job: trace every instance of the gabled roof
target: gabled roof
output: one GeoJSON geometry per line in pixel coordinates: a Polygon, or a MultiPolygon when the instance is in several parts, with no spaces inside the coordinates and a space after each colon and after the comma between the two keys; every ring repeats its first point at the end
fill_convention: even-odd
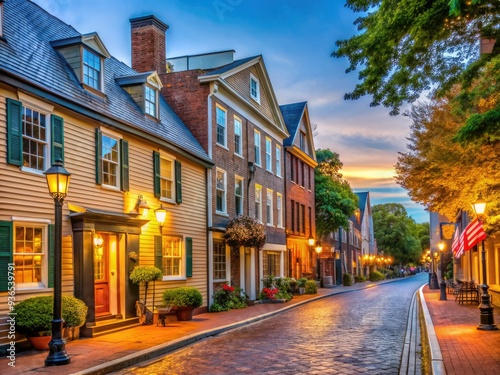
{"type": "Polygon", "coordinates": [[[107,58],[104,63],[104,75],[105,99],[84,90],[72,69],[51,42],[75,40],[85,40],[91,35],[94,42],[101,39],[95,34],[82,35],[71,26],[54,17],[32,2],[24,0],[9,0],[4,3],[4,41],[0,40],[0,74],[5,82],[48,100],[123,131],[147,138],[174,152],[176,152],[205,165],[214,164],[198,142],[164,99],[160,95],[159,108],[159,122],[145,115],[126,91],[118,83],[115,77],[134,76],[139,74],[123,63],[112,57],[107,58]]]}
{"type": "Polygon", "coordinates": [[[151,72],[137,73],[132,75],[122,76],[116,78],[117,83],[121,86],[140,85],[148,82],[153,83],[155,87],[159,89],[163,86],[159,77],[156,71],[149,71],[151,72]]]}
{"type": "Polygon", "coordinates": [[[293,145],[294,140],[302,118],[304,113],[306,109],[307,102],[299,102],[301,103],[296,103],[284,105],[281,105],[280,108],[283,118],[291,136],[284,140],[284,146],[289,146],[293,145]]]}

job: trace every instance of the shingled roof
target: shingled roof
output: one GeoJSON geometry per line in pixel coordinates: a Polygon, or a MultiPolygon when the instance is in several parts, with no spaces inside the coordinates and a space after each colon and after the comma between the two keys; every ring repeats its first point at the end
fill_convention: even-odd
{"type": "Polygon", "coordinates": [[[283,141],[285,147],[292,145],[298,128],[304,112],[307,102],[301,102],[297,103],[282,105],[280,107],[281,112],[289,133],[290,133],[290,137],[289,137],[283,141]]]}
{"type": "Polygon", "coordinates": [[[0,40],[0,73],[2,80],[45,98],[53,102],[112,126],[118,127],[122,131],[139,135],[146,134],[152,139],[170,149],[185,155],[205,165],[213,163],[208,155],[168,104],[160,95],[159,106],[159,122],[145,115],[130,96],[117,82],[117,78],[139,74],[128,66],[113,57],[106,58],[104,64],[104,78],[105,96],[101,97],[84,89],[72,69],[63,57],[51,43],[70,38],[78,38],[83,36],[71,26],[48,13],[36,4],[26,0],[9,0],[4,3],[4,28],[3,36],[0,40]]]}

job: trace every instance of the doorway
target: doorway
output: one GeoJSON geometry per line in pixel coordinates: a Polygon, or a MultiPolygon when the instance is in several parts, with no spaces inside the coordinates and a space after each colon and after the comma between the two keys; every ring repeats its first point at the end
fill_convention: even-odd
{"type": "Polygon", "coordinates": [[[111,233],[96,232],[94,236],[94,287],[95,309],[96,317],[99,317],[118,314],[119,305],[118,300],[119,296],[118,289],[118,275],[117,271],[118,267],[118,235],[111,233]]]}

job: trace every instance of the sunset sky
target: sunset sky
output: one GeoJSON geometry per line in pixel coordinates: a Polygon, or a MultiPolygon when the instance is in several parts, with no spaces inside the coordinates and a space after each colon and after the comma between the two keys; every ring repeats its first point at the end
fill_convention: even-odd
{"type": "Polygon", "coordinates": [[[372,204],[389,203],[402,203],[417,222],[429,221],[429,214],[410,200],[407,193],[394,182],[394,165],[397,160],[397,152],[405,152],[410,121],[403,116],[391,117],[388,109],[381,107],[371,108],[369,96],[357,101],[345,101],[342,96],[353,89],[357,81],[357,72],[344,74],[349,62],[331,57],[336,40],[348,38],[357,32],[353,22],[359,16],[344,7],[344,0],[287,1],[248,0],[35,0],[41,7],[82,33],[97,32],[108,50],[113,56],[130,66],[130,18],[153,14],[168,25],[167,36],[167,56],[172,57],[235,49],[235,59],[262,55],[280,105],[308,100],[311,122],[318,125],[315,148],[328,148],[338,153],[344,165],[342,172],[355,191],[370,191],[372,204]]]}

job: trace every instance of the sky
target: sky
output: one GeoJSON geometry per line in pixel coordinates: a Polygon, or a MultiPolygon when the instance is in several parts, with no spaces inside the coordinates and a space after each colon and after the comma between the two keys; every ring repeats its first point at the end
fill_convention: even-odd
{"type": "Polygon", "coordinates": [[[83,34],[97,32],[111,55],[130,66],[130,18],[154,15],[168,25],[166,48],[167,58],[235,49],[235,60],[262,54],[279,105],[307,101],[311,123],[317,125],[316,148],[329,149],[338,153],[343,164],[342,174],[356,192],[369,191],[372,205],[387,203],[400,203],[417,222],[429,222],[429,214],[420,206],[411,201],[406,190],[402,189],[394,180],[398,152],[406,152],[410,120],[402,116],[390,116],[387,107],[369,107],[370,96],[354,101],[344,101],[344,94],[352,91],[358,81],[357,72],[345,73],[349,61],[330,57],[335,48],[335,41],[349,38],[357,32],[354,21],[359,15],[344,7],[344,0],[219,0],[33,0],[40,6],[83,34]]]}

